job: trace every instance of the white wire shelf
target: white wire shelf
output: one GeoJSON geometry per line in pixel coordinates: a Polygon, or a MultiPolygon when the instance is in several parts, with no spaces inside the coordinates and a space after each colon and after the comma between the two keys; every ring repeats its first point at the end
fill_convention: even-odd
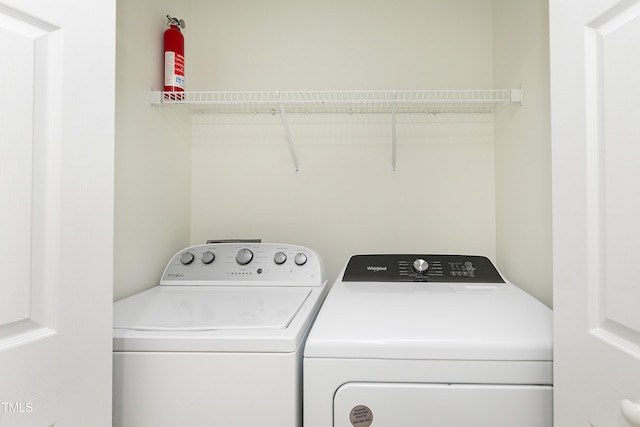
{"type": "Polygon", "coordinates": [[[282,106],[287,113],[394,113],[437,113],[441,112],[454,113],[491,113],[498,106],[513,103],[523,103],[523,88],[501,90],[434,90],[394,91],[269,91],[205,92],[196,91],[179,93],[156,91],[150,91],[150,103],[154,105],[171,105],[199,113],[280,113],[282,106]]]}
{"type": "Polygon", "coordinates": [[[518,89],[490,90],[432,90],[396,91],[268,91],[202,92],[198,91],[182,92],[149,91],[149,104],[171,106],[195,113],[263,113],[280,114],[286,133],[289,149],[295,169],[299,172],[299,164],[295,149],[294,139],[286,116],[291,113],[385,113],[391,115],[392,138],[391,143],[391,161],[392,171],[396,170],[396,115],[404,113],[492,113],[497,107],[511,104],[522,105],[524,98],[524,91],[522,87],[518,89]]]}

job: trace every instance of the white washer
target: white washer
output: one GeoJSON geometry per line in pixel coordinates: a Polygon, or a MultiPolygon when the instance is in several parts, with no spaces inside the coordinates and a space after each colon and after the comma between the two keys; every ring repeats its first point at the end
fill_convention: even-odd
{"type": "Polygon", "coordinates": [[[552,423],[552,314],[550,309],[503,278],[487,258],[475,256],[394,254],[390,255],[358,255],[351,258],[329,293],[308,336],[304,354],[304,427],[434,426],[463,427],[469,426],[550,427],[552,423]]]}
{"type": "Polygon", "coordinates": [[[208,426],[243,427],[250,425],[264,425],[284,427],[299,427],[301,423],[302,351],[304,340],[327,290],[322,261],[317,253],[301,246],[263,243],[249,244],[224,243],[193,246],[177,253],[168,264],[158,286],[114,303],[114,378],[113,425],[117,427],[185,427],[208,426]]]}

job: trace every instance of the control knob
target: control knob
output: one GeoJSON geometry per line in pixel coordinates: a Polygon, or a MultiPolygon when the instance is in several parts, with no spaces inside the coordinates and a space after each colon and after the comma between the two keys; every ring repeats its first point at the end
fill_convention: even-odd
{"type": "Polygon", "coordinates": [[[285,253],[283,252],[277,252],[274,256],[274,261],[277,265],[281,265],[285,263],[287,259],[287,257],[285,253]]]}
{"type": "Polygon", "coordinates": [[[246,265],[250,263],[252,261],[253,257],[253,253],[250,249],[244,248],[243,247],[236,255],[236,262],[240,265],[246,265]]]}
{"type": "Polygon", "coordinates": [[[419,258],[414,261],[413,266],[414,271],[420,274],[426,272],[429,267],[429,265],[427,261],[419,258]]]}
{"type": "Polygon", "coordinates": [[[297,253],[295,256],[294,260],[296,264],[296,265],[300,266],[304,265],[307,261],[307,256],[303,253],[297,253]]]}
{"type": "Polygon", "coordinates": [[[204,252],[201,259],[203,264],[209,264],[213,262],[215,258],[215,254],[214,253],[210,251],[205,251],[207,252],[204,252]]]}
{"type": "Polygon", "coordinates": [[[182,254],[180,258],[180,262],[184,265],[188,265],[192,263],[195,257],[194,256],[191,252],[186,252],[182,254]]]}

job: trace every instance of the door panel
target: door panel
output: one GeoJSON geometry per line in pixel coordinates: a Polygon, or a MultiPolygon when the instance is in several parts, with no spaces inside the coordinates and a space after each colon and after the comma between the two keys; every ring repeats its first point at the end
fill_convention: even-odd
{"type": "Polygon", "coordinates": [[[640,40],[640,1],[552,0],[550,4],[552,103],[554,232],[555,425],[629,426],[629,409],[623,410],[623,401],[640,402],[640,269],[637,261],[640,256],[639,226],[640,210],[640,145],[637,140],[640,133],[640,58],[636,53],[640,40]]]}
{"type": "Polygon", "coordinates": [[[629,348],[640,358],[640,292],[637,257],[640,252],[640,239],[631,237],[640,235],[638,220],[640,216],[640,192],[638,167],[640,156],[640,146],[637,142],[637,137],[640,133],[640,84],[629,84],[638,81],[640,74],[640,56],[628,54],[640,41],[640,2],[631,7],[623,9],[594,23],[592,39],[599,40],[594,47],[601,46],[594,65],[601,75],[596,74],[594,83],[601,86],[602,99],[595,102],[594,109],[599,112],[599,117],[593,118],[604,125],[602,136],[595,143],[602,147],[598,150],[597,171],[600,175],[597,179],[602,185],[596,210],[603,213],[600,234],[602,241],[593,245],[593,249],[601,252],[599,258],[604,270],[604,280],[600,283],[599,324],[594,326],[606,329],[628,344],[629,348]]]}
{"type": "Polygon", "coordinates": [[[0,293],[0,427],[93,426],[111,426],[111,331],[113,231],[114,55],[115,0],[105,0],[88,8],[82,0],[0,0],[0,50],[3,60],[0,69],[0,130],[0,201],[0,254],[3,270],[0,293]]]}
{"type": "Polygon", "coordinates": [[[10,66],[3,67],[0,85],[3,98],[11,100],[0,105],[0,120],[3,137],[0,143],[0,196],[7,207],[0,214],[0,255],[7,265],[3,279],[8,282],[0,289],[0,349],[21,344],[50,335],[53,331],[45,313],[51,308],[52,298],[45,298],[54,292],[56,275],[51,269],[57,262],[54,258],[59,231],[55,216],[60,192],[56,160],[61,146],[61,138],[48,114],[57,107],[50,101],[60,97],[55,88],[61,87],[59,62],[50,59],[60,57],[57,28],[33,17],[5,7],[0,9],[0,49],[10,60],[10,66]]]}
{"type": "Polygon", "coordinates": [[[629,43],[640,42],[640,4],[635,3],[634,7],[610,10],[586,26],[586,92],[591,94],[586,103],[587,122],[592,124],[586,141],[590,156],[588,163],[589,204],[587,213],[590,217],[589,240],[591,304],[592,333],[614,345],[620,345],[640,357],[640,289],[635,259],[640,252],[640,239],[629,238],[640,231],[636,221],[640,216],[640,188],[637,184],[638,174],[637,165],[640,146],[634,143],[634,136],[640,134],[640,122],[636,118],[640,108],[640,85],[635,88],[628,83],[635,81],[640,74],[640,57],[629,54],[629,43]]]}
{"type": "Polygon", "coordinates": [[[4,325],[28,318],[29,314],[29,293],[30,265],[29,260],[31,244],[30,214],[31,208],[32,126],[33,92],[33,40],[15,31],[9,30],[7,22],[2,23],[2,18],[9,19],[0,12],[0,52],[13,59],[14,67],[2,67],[1,81],[13,83],[2,85],[2,99],[16,99],[16,102],[0,102],[0,127],[3,131],[3,137],[0,141],[0,194],[4,205],[13,208],[0,210],[0,236],[7,236],[0,240],[0,259],[7,260],[4,275],[6,282],[0,289],[0,325],[4,325]]]}

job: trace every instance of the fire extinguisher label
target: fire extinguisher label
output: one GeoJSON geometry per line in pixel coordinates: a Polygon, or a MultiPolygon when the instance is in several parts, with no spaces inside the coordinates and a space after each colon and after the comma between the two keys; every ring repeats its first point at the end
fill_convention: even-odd
{"type": "Polygon", "coordinates": [[[165,54],[165,79],[164,86],[171,86],[185,90],[185,79],[184,60],[184,56],[168,50],[165,54]]]}

